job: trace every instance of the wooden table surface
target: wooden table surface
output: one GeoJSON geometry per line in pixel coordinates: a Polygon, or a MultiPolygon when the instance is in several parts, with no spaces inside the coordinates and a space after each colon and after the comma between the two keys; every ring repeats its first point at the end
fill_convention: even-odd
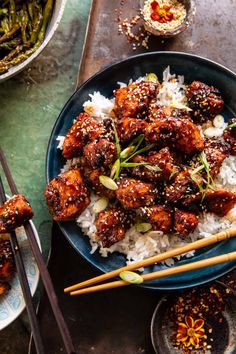
{"type": "MultiPolygon", "coordinates": [[[[68,0],[67,8],[58,32],[42,55],[25,71],[0,86],[0,111],[1,121],[0,138],[19,188],[32,202],[36,214],[35,221],[38,228],[45,253],[47,253],[50,237],[51,220],[46,210],[43,195],[45,182],[44,171],[46,148],[52,127],[62,107],[74,90],[81,52],[90,1],[68,0]]],[[[65,281],[72,281],[92,276],[96,272],[76,254],[56,230],[53,237],[57,247],[53,250],[50,262],[50,269],[62,306],[80,354],[93,353],[99,354],[114,353],[134,354],[143,353],[152,354],[149,332],[150,319],[158,298],[158,294],[142,291],[130,290],[130,295],[122,290],[118,292],[119,300],[111,293],[97,295],[96,302],[92,296],[80,302],[63,295],[62,291],[65,281]],[[121,308],[123,299],[125,307],[121,308]],[[132,297],[136,300],[132,303],[132,297]],[[136,307],[140,301],[140,307],[136,307]]],[[[152,36],[149,50],[170,50],[194,53],[216,61],[236,71],[235,0],[197,0],[197,11],[194,23],[189,29],[175,38],[164,40],[152,36]]],[[[80,84],[101,68],[110,63],[145,50],[141,48],[134,51],[124,36],[118,35],[115,10],[121,8],[123,12],[122,17],[132,17],[140,1],[124,0],[122,5],[120,0],[94,0],[90,24],[78,81],[80,84]]],[[[5,354],[27,354],[28,334],[26,324],[19,319],[6,329],[0,332],[0,353],[5,354]]],[[[41,324],[48,346],[49,354],[63,353],[55,326],[45,297],[43,294],[39,313],[41,324]]]]}
{"type": "MultiPolygon", "coordinates": [[[[180,51],[194,54],[202,56],[218,62],[223,65],[236,72],[236,47],[235,24],[234,14],[236,10],[236,4],[235,0],[210,0],[206,1],[202,0],[196,0],[197,6],[194,22],[188,29],[174,38],[164,39],[153,36],[150,37],[150,42],[148,51],[180,51]]],[[[90,24],[84,49],[84,54],[81,63],[78,78],[78,84],[82,83],[103,67],[126,57],[147,51],[142,47],[138,47],[135,51],[124,35],[118,35],[118,23],[116,22],[117,14],[121,10],[121,19],[130,19],[137,14],[140,1],[128,0],[123,0],[124,6],[121,5],[122,1],[118,0],[114,1],[106,0],[94,0],[91,11],[90,24]]],[[[137,26],[142,24],[141,20],[137,26]]]]}

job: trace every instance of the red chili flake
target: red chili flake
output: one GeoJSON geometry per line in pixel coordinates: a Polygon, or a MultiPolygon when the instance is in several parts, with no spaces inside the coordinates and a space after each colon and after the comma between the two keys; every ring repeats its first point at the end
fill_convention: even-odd
{"type": "Polygon", "coordinates": [[[175,297],[172,307],[170,309],[170,316],[173,329],[173,334],[171,337],[173,345],[176,349],[181,349],[183,354],[195,353],[192,350],[198,349],[198,353],[205,353],[205,349],[211,347],[212,342],[212,333],[214,330],[208,321],[212,323],[222,323],[224,317],[222,313],[224,310],[227,297],[230,292],[230,288],[224,288],[214,283],[209,284],[209,285],[191,289],[182,293],[182,294],[175,297]]]}

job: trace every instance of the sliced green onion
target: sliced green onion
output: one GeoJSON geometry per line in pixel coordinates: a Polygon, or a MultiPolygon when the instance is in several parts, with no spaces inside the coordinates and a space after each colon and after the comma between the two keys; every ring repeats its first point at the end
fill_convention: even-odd
{"type": "Polygon", "coordinates": [[[151,144],[146,146],[145,147],[139,150],[137,150],[126,159],[125,162],[126,162],[135,156],[142,153],[147,151],[151,149],[155,146],[155,144],[151,144]]]}
{"type": "Polygon", "coordinates": [[[143,141],[145,137],[145,135],[143,134],[141,134],[135,138],[131,141],[130,146],[135,146],[135,151],[137,150],[140,145],[143,141]]]}
{"type": "Polygon", "coordinates": [[[144,233],[152,229],[152,225],[149,223],[139,223],[135,225],[135,227],[136,231],[144,233]]]}
{"type": "Polygon", "coordinates": [[[113,165],[111,169],[110,178],[112,178],[117,179],[119,175],[120,169],[120,161],[118,158],[113,165]]]}
{"type": "Polygon", "coordinates": [[[104,197],[102,197],[98,199],[95,203],[93,207],[93,211],[96,213],[100,213],[101,211],[105,210],[108,205],[109,201],[108,198],[104,197]]]}
{"type": "Polygon", "coordinates": [[[108,189],[113,190],[117,190],[118,188],[118,187],[114,180],[109,177],[101,175],[100,177],[99,175],[99,179],[100,183],[108,189]]]}
{"type": "Polygon", "coordinates": [[[120,146],[118,134],[116,129],[114,121],[112,119],[112,124],[114,132],[115,140],[117,150],[117,154],[119,158],[121,150],[120,146]]]}
{"type": "Polygon", "coordinates": [[[228,125],[225,129],[225,130],[230,129],[236,127],[236,123],[235,123],[228,125]]]}
{"type": "Polygon", "coordinates": [[[143,281],[143,277],[138,274],[134,272],[128,271],[124,271],[119,274],[119,275],[121,279],[127,282],[134,284],[141,284],[143,281]]]}
{"type": "Polygon", "coordinates": [[[158,82],[158,78],[156,74],[154,73],[150,73],[146,75],[146,77],[147,81],[157,83],[158,82]]]}
{"type": "Polygon", "coordinates": [[[162,171],[162,169],[158,166],[154,165],[150,165],[148,164],[144,166],[146,167],[144,168],[146,168],[152,171],[157,172],[162,171]]]}
{"type": "Polygon", "coordinates": [[[204,165],[201,165],[197,167],[193,170],[192,170],[191,174],[195,174],[199,172],[203,169],[204,169],[204,165]]]}
{"type": "Polygon", "coordinates": [[[128,146],[128,147],[121,151],[120,156],[121,159],[126,159],[133,151],[134,153],[135,147],[136,146],[128,146]]]}
{"type": "Polygon", "coordinates": [[[144,166],[148,164],[148,162],[133,163],[131,162],[122,162],[121,165],[123,167],[129,168],[132,167],[144,166]]]}

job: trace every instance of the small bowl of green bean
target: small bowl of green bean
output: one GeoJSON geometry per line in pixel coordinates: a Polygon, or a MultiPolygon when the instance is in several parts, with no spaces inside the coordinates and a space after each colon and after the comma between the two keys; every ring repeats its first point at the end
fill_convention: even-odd
{"type": "Polygon", "coordinates": [[[15,75],[21,71],[39,55],[49,42],[56,30],[60,22],[65,6],[66,0],[3,0],[0,4],[0,81],[3,81],[15,75]]]}

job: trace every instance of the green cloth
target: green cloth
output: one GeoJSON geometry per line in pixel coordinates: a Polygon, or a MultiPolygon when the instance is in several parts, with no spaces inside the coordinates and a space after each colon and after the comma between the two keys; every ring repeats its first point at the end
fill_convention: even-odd
{"type": "MultiPolygon", "coordinates": [[[[20,192],[28,198],[32,205],[35,215],[33,220],[39,233],[45,258],[47,257],[50,245],[51,226],[52,222],[44,200],[45,178],[45,162],[47,145],[52,128],[62,108],[75,89],[77,77],[91,0],[68,0],[62,20],[56,33],[47,47],[29,67],[12,79],[0,84],[0,143],[4,151],[14,178],[20,192]]],[[[0,354],[27,354],[29,335],[24,316],[20,318],[0,332],[0,354]]],[[[5,188],[9,194],[9,189],[5,188]]]]}

